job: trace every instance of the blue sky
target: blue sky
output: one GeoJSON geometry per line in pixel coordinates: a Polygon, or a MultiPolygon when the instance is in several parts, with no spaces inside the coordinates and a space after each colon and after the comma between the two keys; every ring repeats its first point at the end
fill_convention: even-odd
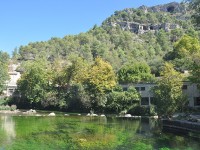
{"type": "Polygon", "coordinates": [[[136,8],[142,5],[151,6],[167,3],[175,1],[177,2],[181,2],[181,0],[3,0],[0,4],[0,50],[5,51],[11,54],[14,48],[18,48],[22,45],[26,45],[31,42],[40,41],[44,41],[48,40],[52,37],[58,37],[62,38],[66,35],[73,34],[77,34],[81,32],[85,32],[92,28],[95,24],[100,25],[105,19],[111,15],[117,10],[121,10],[125,8],[136,8]]]}

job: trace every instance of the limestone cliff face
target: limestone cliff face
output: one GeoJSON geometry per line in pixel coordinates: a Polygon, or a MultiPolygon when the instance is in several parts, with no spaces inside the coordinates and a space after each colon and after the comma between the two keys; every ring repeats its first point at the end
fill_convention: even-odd
{"type": "Polygon", "coordinates": [[[176,2],[172,2],[172,3],[165,4],[163,5],[159,5],[151,7],[147,7],[143,5],[144,6],[139,7],[138,9],[144,10],[146,12],[162,12],[177,13],[187,13],[187,9],[186,5],[181,4],[176,2]]]}
{"type": "MultiPolygon", "coordinates": [[[[136,20],[137,21],[131,21],[120,19],[118,19],[114,21],[107,22],[108,24],[114,27],[116,26],[120,26],[123,30],[129,30],[137,34],[142,34],[148,32],[154,32],[161,29],[166,30],[164,31],[168,32],[171,30],[179,28],[183,28],[179,24],[170,22],[154,23],[150,22],[142,23],[136,20]]],[[[143,6],[139,7],[138,10],[143,10],[141,11],[145,14],[150,13],[163,13],[163,16],[167,15],[171,17],[173,17],[179,20],[187,20],[186,14],[188,13],[187,8],[185,4],[181,4],[176,2],[172,2],[164,5],[159,5],[151,7],[143,6]]],[[[134,13],[133,9],[129,8],[131,9],[125,9],[124,11],[129,14],[133,14],[134,13]]]]}
{"type": "Polygon", "coordinates": [[[164,31],[168,32],[173,29],[181,28],[182,27],[177,24],[166,23],[158,24],[142,24],[135,22],[114,22],[116,23],[112,23],[111,26],[115,26],[119,25],[123,30],[130,30],[130,31],[135,33],[138,34],[142,34],[148,32],[154,32],[161,29],[166,30],[164,31]]]}

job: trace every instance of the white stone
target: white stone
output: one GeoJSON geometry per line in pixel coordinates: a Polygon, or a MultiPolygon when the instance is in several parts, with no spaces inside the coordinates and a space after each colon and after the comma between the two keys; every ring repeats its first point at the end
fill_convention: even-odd
{"type": "Polygon", "coordinates": [[[90,113],[89,113],[85,116],[90,116],[90,113]]]}
{"type": "Polygon", "coordinates": [[[125,117],[131,117],[131,114],[125,114],[125,117]]]}
{"type": "Polygon", "coordinates": [[[96,114],[91,114],[91,116],[99,116],[96,114]]]}
{"type": "Polygon", "coordinates": [[[56,116],[54,112],[53,112],[48,115],[49,116],[56,116]]]}

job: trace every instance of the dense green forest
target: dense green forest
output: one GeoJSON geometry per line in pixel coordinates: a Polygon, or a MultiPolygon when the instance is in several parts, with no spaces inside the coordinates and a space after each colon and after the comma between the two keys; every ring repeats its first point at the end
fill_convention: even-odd
{"type": "Polygon", "coordinates": [[[91,62],[98,56],[111,63],[115,71],[118,71],[121,67],[123,65],[127,63],[138,62],[144,62],[148,64],[151,68],[153,74],[160,72],[155,68],[159,68],[163,63],[165,55],[174,50],[173,49],[174,43],[178,40],[185,34],[187,34],[197,38],[199,37],[199,32],[195,30],[192,24],[189,16],[189,12],[181,16],[183,17],[176,17],[181,14],[174,12],[175,13],[165,12],[150,12],[146,13],[142,10],[138,9],[130,9],[130,11],[124,10],[120,11],[116,11],[113,15],[105,20],[100,27],[95,25],[92,29],[85,33],[81,33],[77,35],[68,35],[63,38],[52,38],[48,41],[44,41],[40,42],[30,43],[26,46],[22,46],[18,49],[19,53],[18,59],[22,61],[31,60],[35,59],[38,56],[45,56],[49,61],[53,61],[54,59],[59,58],[65,60],[71,55],[75,54],[91,62]],[[144,34],[136,34],[130,31],[124,30],[118,26],[111,26],[110,23],[111,21],[115,22],[124,20],[123,21],[131,22],[131,21],[140,23],[157,24],[158,22],[171,23],[180,25],[180,28],[174,29],[167,32],[161,29],[154,32],[148,32],[144,34]]]}
{"type": "MultiPolygon", "coordinates": [[[[197,70],[199,61],[200,43],[199,41],[200,33],[196,25],[193,24],[193,15],[196,8],[190,9],[187,3],[176,4],[175,3],[158,6],[162,8],[168,7],[166,11],[153,11],[156,7],[141,7],[137,9],[132,8],[114,12],[115,13],[103,21],[101,26],[94,25],[88,32],[75,35],[68,35],[62,38],[53,37],[47,41],[36,42],[20,47],[14,51],[12,60],[21,64],[18,70],[23,74],[18,83],[18,88],[21,98],[15,98],[11,101],[16,103],[20,106],[25,106],[41,108],[58,108],[71,111],[86,111],[93,109],[100,111],[120,112],[124,110],[129,110],[138,107],[140,96],[133,86],[125,92],[118,84],[121,83],[156,82],[155,77],[162,75],[163,69],[170,65],[165,64],[168,62],[175,70],[169,69],[172,73],[186,70],[197,70]],[[150,30],[146,31],[142,34],[122,27],[123,23],[127,24],[130,23],[138,25],[148,26],[150,30]],[[165,25],[174,25],[166,31],[165,25]]],[[[191,80],[199,83],[198,72],[194,71],[192,73],[191,80]]],[[[177,86],[181,89],[181,84],[177,86]]]]}

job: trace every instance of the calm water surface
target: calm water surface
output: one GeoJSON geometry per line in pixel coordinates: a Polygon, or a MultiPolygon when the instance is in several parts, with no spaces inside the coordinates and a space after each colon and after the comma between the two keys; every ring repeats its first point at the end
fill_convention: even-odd
{"type": "Polygon", "coordinates": [[[162,133],[158,125],[158,121],[156,120],[145,118],[139,119],[108,117],[97,117],[75,116],[62,116],[62,115],[54,117],[42,116],[38,117],[34,116],[22,116],[0,115],[0,150],[83,150],[146,150],[167,150],[171,149],[176,150],[200,150],[200,141],[186,137],[181,136],[177,136],[173,134],[162,133]]]}

